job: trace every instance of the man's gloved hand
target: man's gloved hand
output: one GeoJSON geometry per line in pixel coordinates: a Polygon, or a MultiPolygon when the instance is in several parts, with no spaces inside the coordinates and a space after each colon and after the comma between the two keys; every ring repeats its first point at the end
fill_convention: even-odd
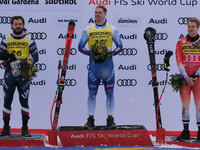
{"type": "Polygon", "coordinates": [[[3,61],[8,60],[9,54],[7,51],[4,51],[0,50],[0,60],[5,60],[3,61]]]}
{"type": "Polygon", "coordinates": [[[196,80],[199,76],[199,75],[196,71],[195,73],[189,76],[190,77],[194,78],[196,80]]]}
{"type": "Polygon", "coordinates": [[[7,61],[11,62],[16,60],[16,58],[14,54],[12,53],[10,54],[8,54],[8,60],[7,61]]]}
{"type": "Polygon", "coordinates": [[[11,54],[6,51],[0,51],[0,60],[2,60],[10,62],[17,60],[16,59],[15,55],[11,53],[11,54]]]}

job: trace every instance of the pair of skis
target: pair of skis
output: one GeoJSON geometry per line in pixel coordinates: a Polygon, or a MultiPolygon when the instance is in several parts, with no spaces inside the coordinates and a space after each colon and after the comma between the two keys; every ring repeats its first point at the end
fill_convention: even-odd
{"type": "Polygon", "coordinates": [[[160,109],[160,102],[166,87],[168,79],[168,70],[169,72],[168,66],[170,66],[169,61],[170,57],[173,55],[172,51],[167,51],[164,58],[164,62],[166,73],[166,78],[164,87],[160,96],[160,99],[159,97],[158,90],[158,86],[156,70],[155,50],[155,42],[156,30],[153,28],[150,27],[146,29],[144,35],[144,39],[146,40],[148,47],[150,64],[151,68],[152,79],[152,83],[154,96],[154,101],[156,118],[157,136],[156,135],[157,139],[156,139],[158,143],[165,143],[165,130],[162,126],[161,116],[160,109]]]}
{"type": "Polygon", "coordinates": [[[52,130],[57,130],[57,126],[59,117],[60,108],[62,101],[62,95],[63,93],[65,80],[66,74],[68,63],[70,52],[71,47],[72,43],[72,40],[74,36],[75,23],[72,21],[71,20],[68,24],[68,27],[66,39],[65,51],[63,61],[63,65],[61,60],[59,60],[58,66],[57,89],[54,99],[53,104],[51,109],[50,118],[52,130]],[[53,121],[52,120],[52,114],[54,106],[56,103],[55,110],[53,121]]]}

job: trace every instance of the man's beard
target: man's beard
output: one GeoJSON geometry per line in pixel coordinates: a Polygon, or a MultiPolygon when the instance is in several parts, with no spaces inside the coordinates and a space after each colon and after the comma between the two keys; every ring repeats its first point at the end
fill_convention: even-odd
{"type": "Polygon", "coordinates": [[[17,35],[23,34],[22,33],[24,29],[19,30],[21,31],[13,30],[13,33],[17,35]]]}

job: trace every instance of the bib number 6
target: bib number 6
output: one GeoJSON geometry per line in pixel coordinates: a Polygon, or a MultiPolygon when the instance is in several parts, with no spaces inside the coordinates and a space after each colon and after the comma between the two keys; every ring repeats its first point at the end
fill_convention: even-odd
{"type": "Polygon", "coordinates": [[[18,56],[21,56],[22,55],[22,51],[20,50],[18,51],[13,51],[10,53],[15,54],[18,56]]]}

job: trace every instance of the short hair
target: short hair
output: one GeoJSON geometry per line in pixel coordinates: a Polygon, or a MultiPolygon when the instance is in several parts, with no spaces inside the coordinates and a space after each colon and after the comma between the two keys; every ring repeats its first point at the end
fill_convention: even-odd
{"type": "Polygon", "coordinates": [[[14,16],[13,18],[12,16],[11,25],[13,25],[14,21],[14,20],[18,20],[21,19],[23,23],[24,26],[25,23],[24,18],[21,16],[14,16]]]}
{"type": "Polygon", "coordinates": [[[99,5],[95,8],[99,8],[103,9],[104,13],[107,13],[107,8],[103,5],[99,5]]]}
{"type": "Polygon", "coordinates": [[[192,17],[188,19],[187,24],[190,22],[195,22],[198,28],[199,28],[200,24],[200,22],[196,17],[192,17]]]}

